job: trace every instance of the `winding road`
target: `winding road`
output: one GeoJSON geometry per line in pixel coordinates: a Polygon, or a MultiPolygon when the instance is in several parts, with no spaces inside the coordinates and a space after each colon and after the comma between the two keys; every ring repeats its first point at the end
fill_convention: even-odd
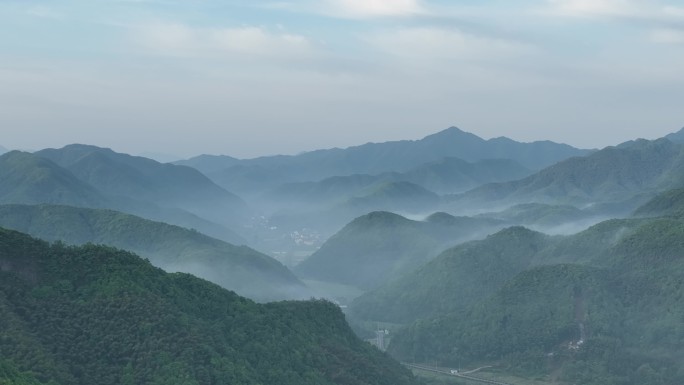
{"type": "Polygon", "coordinates": [[[402,362],[403,365],[408,367],[422,370],[434,372],[457,377],[477,382],[495,385],[512,385],[512,384],[491,380],[475,377],[466,374],[472,373],[487,367],[483,367],[473,370],[467,372],[452,374],[450,370],[442,369],[421,365],[402,362]]]}

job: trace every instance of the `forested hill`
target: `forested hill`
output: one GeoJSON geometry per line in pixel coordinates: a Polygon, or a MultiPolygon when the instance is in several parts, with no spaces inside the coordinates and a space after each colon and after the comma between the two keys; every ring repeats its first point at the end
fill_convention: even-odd
{"type": "Polygon", "coordinates": [[[252,299],[261,301],[309,298],[305,287],[284,265],[272,258],[246,246],[236,246],[185,228],[153,221],[111,210],[81,208],[57,205],[0,205],[0,226],[23,232],[47,241],[60,241],[74,245],[89,243],[102,244],[128,250],[151,260],[154,265],[172,272],[186,272],[206,279],[252,299]]]}
{"type": "Polygon", "coordinates": [[[470,204],[500,202],[516,203],[520,202],[584,204],[602,202],[617,202],[629,199],[641,194],[653,194],[666,190],[683,186],[684,154],[684,146],[665,139],[660,139],[655,141],[639,140],[612,147],[608,147],[585,157],[578,157],[567,159],[528,177],[517,181],[484,185],[455,198],[457,202],[470,204]]]}
{"type": "Polygon", "coordinates": [[[303,385],[350,384],[404,385],[413,383],[412,375],[399,364],[355,336],[337,306],[324,301],[288,302],[260,305],[210,283],[186,274],[167,274],[131,253],[100,246],[69,247],[59,244],[51,245],[14,231],[0,229],[0,364],[0,382],[12,381],[9,376],[29,384],[39,382],[65,385],[154,384],[292,384],[303,385]]]}

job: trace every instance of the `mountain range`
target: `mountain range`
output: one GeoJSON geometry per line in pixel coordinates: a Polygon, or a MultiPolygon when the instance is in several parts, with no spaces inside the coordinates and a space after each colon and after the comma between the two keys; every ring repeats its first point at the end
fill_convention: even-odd
{"type": "Polygon", "coordinates": [[[640,200],[636,200],[626,207],[627,212],[659,192],[684,185],[684,145],[675,143],[664,138],[655,141],[639,140],[612,147],[608,147],[584,157],[576,157],[562,161],[526,178],[510,182],[488,184],[452,198],[454,206],[462,206],[484,204],[508,205],[518,203],[556,203],[594,205],[601,203],[627,201],[640,195],[644,197],[640,200]]]}
{"type": "Polygon", "coordinates": [[[684,245],[684,224],[677,198],[682,191],[676,190],[661,194],[637,210],[634,218],[607,220],[571,236],[550,236],[520,227],[508,228],[481,240],[464,243],[447,250],[416,270],[359,297],[350,305],[350,316],[358,321],[383,321],[391,324],[408,323],[406,327],[395,330],[388,350],[400,360],[438,363],[442,366],[471,365],[493,362],[508,373],[564,383],[604,383],[608,384],[679,383],[684,377],[679,364],[683,356],[680,325],[684,310],[681,306],[684,245]],[[656,213],[660,216],[643,217],[647,213],[656,213]]]}
{"type": "Polygon", "coordinates": [[[72,173],[82,181],[111,196],[154,202],[159,205],[179,208],[201,216],[207,219],[223,224],[240,222],[239,218],[247,214],[247,206],[242,199],[218,186],[202,174],[193,168],[169,164],[163,164],[147,158],[118,153],[109,149],[92,146],[74,144],[58,149],[48,149],[37,151],[35,155],[51,160],[72,173]]]}
{"type": "MultiPolygon", "coordinates": [[[[207,220],[178,207],[165,207],[151,201],[140,200],[133,192],[128,196],[117,196],[108,194],[108,190],[102,190],[75,176],[72,172],[41,156],[24,152],[13,151],[0,156],[0,204],[39,204],[43,203],[95,208],[108,208],[137,215],[154,220],[162,221],[190,228],[194,228],[207,234],[232,243],[243,244],[245,240],[227,227],[207,220]]],[[[99,169],[94,175],[101,175],[100,177],[92,176],[105,180],[113,178],[130,168],[123,165],[123,172],[116,171],[112,168],[99,169]]],[[[137,186],[134,182],[122,178],[122,184],[128,185],[131,192],[146,188],[137,186]]],[[[138,179],[147,187],[152,183],[142,177],[138,179]]],[[[191,174],[197,174],[194,170],[189,169],[191,174]]],[[[157,191],[164,186],[156,186],[157,191]]],[[[237,210],[242,210],[240,203],[237,210]]],[[[212,184],[212,188],[220,188],[212,184]]],[[[168,183],[174,183],[171,178],[168,183]]]]}
{"type": "Polygon", "coordinates": [[[447,158],[457,158],[471,163],[489,159],[507,159],[517,162],[526,168],[534,170],[543,168],[569,157],[587,155],[590,151],[577,149],[567,145],[547,142],[520,143],[507,138],[498,138],[485,140],[455,127],[447,129],[419,140],[411,141],[407,140],[378,143],[369,143],[344,149],[337,148],[307,152],[298,155],[288,156],[283,155],[240,160],[231,157],[204,155],[175,163],[194,167],[203,172],[218,184],[230,190],[240,193],[248,191],[261,191],[286,183],[297,182],[316,181],[332,176],[344,176],[356,174],[367,174],[374,175],[386,172],[406,172],[431,162],[440,162],[447,158]]]}
{"type": "Polygon", "coordinates": [[[261,301],[308,298],[306,287],[284,266],[272,258],[245,246],[236,246],[181,227],[165,224],[110,210],[81,208],[51,205],[0,205],[0,227],[19,231],[47,241],[59,241],[74,245],[90,243],[108,245],[133,252],[147,258],[155,265],[171,272],[186,272],[211,281],[244,296],[261,301]]]}

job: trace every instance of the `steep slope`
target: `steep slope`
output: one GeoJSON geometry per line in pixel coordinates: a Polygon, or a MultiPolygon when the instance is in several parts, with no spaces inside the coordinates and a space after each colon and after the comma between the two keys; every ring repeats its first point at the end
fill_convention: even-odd
{"type": "Polygon", "coordinates": [[[663,192],[635,210],[634,215],[640,217],[678,216],[684,216],[684,189],[674,189],[663,192]]]}
{"type": "Polygon", "coordinates": [[[0,155],[4,154],[5,153],[9,151],[5,148],[6,147],[0,146],[0,147],[0,155]]]}
{"type": "Polygon", "coordinates": [[[155,203],[135,198],[115,197],[101,191],[84,182],[71,173],[48,159],[33,154],[15,151],[0,156],[0,204],[14,203],[21,204],[60,204],[83,207],[102,208],[109,208],[130,213],[154,220],[162,221],[189,228],[193,228],[226,241],[241,244],[245,243],[242,238],[228,228],[197,216],[179,208],[167,207],[161,207],[155,203]]]}
{"type": "Polygon", "coordinates": [[[655,141],[641,140],[603,149],[588,156],[568,159],[519,181],[486,185],[470,191],[456,198],[456,204],[472,204],[476,202],[526,203],[530,202],[545,203],[580,203],[613,202],[627,199],[638,194],[654,193],[684,184],[683,174],[684,166],[684,146],[662,139],[655,141]]]}
{"type": "Polygon", "coordinates": [[[106,206],[108,200],[98,191],[88,184],[81,181],[68,171],[49,160],[25,152],[13,151],[0,156],[0,203],[49,203],[66,204],[93,207],[101,207],[106,206]]]}
{"type": "Polygon", "coordinates": [[[321,248],[293,269],[301,277],[323,281],[342,283],[365,289],[373,288],[418,266],[445,248],[472,237],[481,236],[502,226],[500,222],[467,218],[458,218],[445,214],[435,215],[422,222],[407,219],[399,215],[387,212],[372,212],[355,219],[327,241],[321,248]]]}
{"type": "Polygon", "coordinates": [[[426,321],[417,322],[393,339],[390,349],[400,360],[418,356],[429,362],[438,361],[445,365],[498,361],[510,370],[536,377],[553,373],[559,380],[581,384],[662,384],[681,383],[684,379],[681,363],[684,356],[681,322],[684,312],[681,302],[684,292],[682,281],[684,274],[684,221],[670,218],[636,221],[637,225],[587,265],[547,265],[526,270],[504,285],[491,297],[461,311],[426,321]]]}
{"type": "Polygon", "coordinates": [[[246,213],[247,208],[242,199],[218,186],[198,171],[189,167],[160,163],[150,159],[118,153],[108,149],[91,146],[73,144],[60,149],[47,149],[36,152],[36,155],[49,159],[69,170],[81,180],[110,195],[119,196],[145,201],[150,201],[162,206],[178,207],[219,223],[234,223],[246,213]]]}
{"type": "Polygon", "coordinates": [[[199,276],[252,299],[263,300],[306,298],[306,287],[284,266],[270,257],[244,246],[239,247],[208,237],[198,232],[113,211],[46,205],[33,206],[19,205],[0,205],[0,226],[23,232],[48,241],[60,241],[76,245],[88,243],[103,244],[131,251],[149,259],[156,266],[172,272],[181,271],[199,276]]]}
{"type": "Polygon", "coordinates": [[[492,294],[517,274],[538,265],[570,263],[590,263],[598,265],[601,257],[606,255],[619,241],[650,221],[643,219],[607,220],[571,236],[549,236],[520,227],[512,227],[501,231],[482,240],[465,243],[446,250],[425,264],[394,281],[389,282],[356,298],[350,307],[351,313],[356,319],[400,323],[412,322],[420,318],[438,317],[464,309],[492,294]]]}
{"type": "Polygon", "coordinates": [[[339,308],[325,301],[287,302],[260,305],[210,283],[186,274],[168,274],[130,253],[99,246],[68,247],[48,244],[13,231],[0,230],[0,335],[0,353],[4,360],[11,360],[19,371],[31,370],[37,380],[67,385],[152,384],[357,384],[400,385],[413,383],[411,374],[387,356],[358,339],[349,328],[339,308]]]}
{"type": "Polygon", "coordinates": [[[395,281],[391,282],[354,300],[351,306],[351,311],[354,317],[359,319],[397,323],[404,323],[464,309],[491,294],[512,277],[530,267],[536,253],[551,242],[548,236],[520,227],[512,227],[489,236],[485,240],[468,242],[445,251],[424,265],[395,281]]]}
{"type": "Polygon", "coordinates": [[[437,162],[447,157],[459,158],[469,162],[475,162],[487,159],[511,159],[530,169],[540,169],[572,156],[579,156],[587,154],[587,150],[580,150],[566,145],[548,142],[521,143],[505,138],[485,140],[455,127],[450,128],[416,141],[407,140],[378,143],[369,143],[344,149],[335,148],[308,152],[293,156],[274,156],[243,160],[238,164],[232,164],[232,160],[225,162],[224,158],[216,157],[210,167],[207,163],[211,156],[204,156],[187,160],[183,164],[198,167],[220,185],[232,191],[259,191],[289,182],[316,181],[332,176],[341,176],[357,174],[379,174],[385,172],[405,172],[429,162],[437,162]],[[217,172],[219,164],[231,165],[217,172]],[[275,176],[275,180],[269,181],[267,176],[275,176]]]}

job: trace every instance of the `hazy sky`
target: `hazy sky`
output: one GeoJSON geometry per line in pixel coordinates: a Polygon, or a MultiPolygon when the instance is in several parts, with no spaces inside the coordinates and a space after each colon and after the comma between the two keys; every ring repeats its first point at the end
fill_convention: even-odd
{"type": "Polygon", "coordinates": [[[684,0],[295,0],[291,1],[245,0],[0,0],[0,145],[9,148],[39,149],[77,142],[104,146],[131,153],[154,152],[186,156],[209,153],[247,157],[398,139],[417,139],[453,125],[486,138],[504,136],[523,141],[548,139],[583,147],[602,147],[638,137],[655,138],[684,127],[684,0]]]}

